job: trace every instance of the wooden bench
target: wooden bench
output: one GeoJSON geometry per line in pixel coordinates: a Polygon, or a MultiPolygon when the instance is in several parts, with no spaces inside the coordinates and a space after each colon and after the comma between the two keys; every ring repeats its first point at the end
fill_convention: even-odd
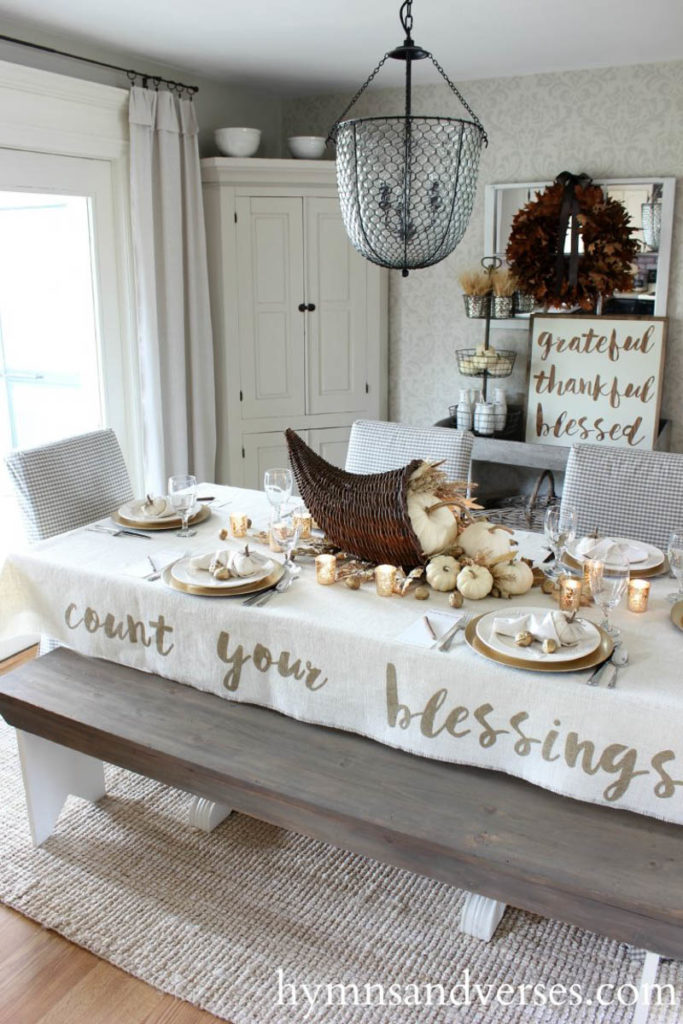
{"type": "MultiPolygon", "coordinates": [[[[680,827],[647,817],[562,798],[507,775],[419,758],[340,731],[304,724],[263,708],[233,702],[114,663],[85,658],[61,648],[0,679],[0,714],[19,732],[28,806],[37,843],[50,833],[68,792],[95,800],[105,792],[101,759],[148,776],[220,805],[355,852],[469,890],[469,931],[476,933],[477,906],[489,923],[508,904],[583,927],[668,957],[683,959],[683,833],[680,827]]],[[[654,953],[648,961],[651,975],[658,961],[654,953]]]]}

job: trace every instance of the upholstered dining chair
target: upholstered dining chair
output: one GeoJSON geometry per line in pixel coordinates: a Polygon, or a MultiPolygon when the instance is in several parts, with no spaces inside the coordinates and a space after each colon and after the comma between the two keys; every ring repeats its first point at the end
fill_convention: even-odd
{"type": "Polygon", "coordinates": [[[666,550],[669,533],[683,522],[683,454],[578,444],[572,447],[568,460],[562,496],[562,506],[574,506],[577,514],[577,534],[586,535],[597,529],[601,535],[623,536],[653,544],[666,550]]]}
{"type": "Polygon", "coordinates": [[[345,469],[350,472],[364,474],[382,472],[404,466],[413,459],[443,460],[442,468],[449,480],[468,480],[474,436],[470,433],[442,427],[420,428],[401,423],[364,420],[358,420],[353,423],[348,446],[345,469]]]}
{"type": "Polygon", "coordinates": [[[107,515],[133,496],[133,489],[118,441],[112,429],[101,429],[33,448],[11,451],[4,459],[19,501],[29,541],[35,542],[86,524],[107,515]]]}

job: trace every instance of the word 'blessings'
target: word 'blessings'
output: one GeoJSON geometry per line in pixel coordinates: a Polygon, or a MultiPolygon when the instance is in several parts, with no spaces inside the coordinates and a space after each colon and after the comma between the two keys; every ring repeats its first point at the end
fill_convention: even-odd
{"type": "Polygon", "coordinates": [[[578,335],[563,337],[551,330],[540,331],[535,341],[532,368],[532,395],[537,399],[534,428],[537,440],[566,438],[571,441],[618,442],[633,446],[642,445],[646,439],[643,432],[644,407],[657,402],[658,376],[651,372],[653,351],[656,347],[655,324],[650,323],[641,335],[621,333],[616,326],[604,333],[591,327],[578,335]],[[643,376],[639,373],[640,356],[644,357],[642,362],[643,376]]]}

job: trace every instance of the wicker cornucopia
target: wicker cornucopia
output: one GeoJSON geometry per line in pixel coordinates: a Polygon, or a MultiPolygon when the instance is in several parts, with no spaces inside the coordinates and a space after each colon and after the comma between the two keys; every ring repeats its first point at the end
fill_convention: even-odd
{"type": "Polygon", "coordinates": [[[333,466],[309,448],[291,428],[285,431],[291,463],[301,496],[315,519],[331,541],[343,550],[375,564],[386,562],[406,568],[423,564],[426,560],[408,514],[407,505],[408,484],[412,475],[423,463],[417,458],[401,469],[372,474],[353,474],[333,466]]]}

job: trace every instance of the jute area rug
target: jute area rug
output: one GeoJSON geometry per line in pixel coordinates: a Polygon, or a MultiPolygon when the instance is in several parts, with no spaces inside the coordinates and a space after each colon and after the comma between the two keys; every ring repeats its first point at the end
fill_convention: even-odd
{"type": "MultiPolygon", "coordinates": [[[[240,815],[233,815],[212,834],[199,833],[184,824],[187,796],[115,768],[108,769],[108,796],[97,805],[70,799],[51,838],[37,851],[30,844],[14,736],[4,723],[0,729],[0,896],[7,904],[148,983],[237,1024],[443,1024],[451,1021],[556,1024],[575,1021],[626,1024],[632,1019],[633,1007],[621,1005],[525,1005],[506,996],[498,1003],[499,986],[581,986],[582,998],[592,998],[599,984],[637,985],[643,960],[641,952],[569,926],[509,909],[490,945],[462,936],[456,929],[463,895],[453,888],[349,854],[240,815]],[[452,987],[463,983],[469,972],[470,1005],[440,1005],[442,985],[447,1000],[452,987]],[[477,984],[490,1005],[485,1006],[472,991],[477,984]]],[[[674,985],[679,1002],[683,988],[683,965],[666,962],[659,968],[658,983],[674,985]]],[[[668,1006],[651,1010],[651,1022],[671,1024],[681,1019],[681,1010],[668,1006]]],[[[467,1003],[467,992],[455,989],[455,1000],[467,1003]]],[[[634,998],[628,988],[623,1001],[634,998]]]]}

